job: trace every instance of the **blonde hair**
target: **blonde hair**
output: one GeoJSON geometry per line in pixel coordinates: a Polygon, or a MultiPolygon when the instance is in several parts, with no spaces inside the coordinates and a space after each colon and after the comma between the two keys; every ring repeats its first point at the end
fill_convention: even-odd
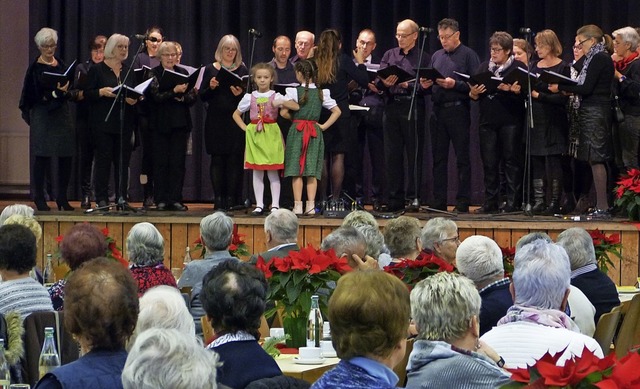
{"type": "Polygon", "coordinates": [[[535,43],[538,45],[546,45],[550,47],[551,51],[554,56],[559,57],[562,53],[562,46],[555,32],[549,29],[545,29],[545,30],[538,32],[535,38],[535,43]]]}
{"type": "Polygon", "coordinates": [[[214,57],[217,62],[221,63],[223,51],[225,46],[235,48],[236,50],[236,54],[234,58],[233,64],[238,68],[242,63],[242,57],[239,40],[232,34],[229,34],[222,37],[219,42],[217,48],[215,52],[214,57]]]}
{"type": "MultiPolygon", "coordinates": [[[[125,44],[129,45],[129,38],[121,34],[115,33],[110,36],[105,45],[104,54],[104,58],[106,59],[115,58],[114,51],[118,44],[125,44]]],[[[128,52],[127,55],[128,57],[128,52]]]]}
{"type": "Polygon", "coordinates": [[[275,71],[274,67],[267,63],[261,62],[263,63],[258,63],[253,66],[250,71],[251,78],[254,83],[255,83],[254,79],[256,74],[258,70],[266,70],[270,73],[272,80],[270,84],[270,88],[272,88],[273,84],[277,82],[277,75],[275,71]]]}
{"type": "Polygon", "coordinates": [[[28,228],[34,235],[36,239],[36,244],[39,243],[42,236],[42,228],[35,218],[22,215],[19,214],[15,214],[10,216],[4,221],[3,225],[21,225],[28,228]]]}

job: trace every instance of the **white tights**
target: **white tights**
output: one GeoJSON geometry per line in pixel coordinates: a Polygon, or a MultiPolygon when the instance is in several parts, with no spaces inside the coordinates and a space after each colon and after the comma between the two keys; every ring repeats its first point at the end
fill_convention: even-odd
{"type": "MultiPolygon", "coordinates": [[[[256,202],[256,207],[264,208],[264,170],[253,170],[253,185],[256,202]]],[[[270,182],[270,187],[272,198],[271,208],[279,208],[279,200],[281,188],[279,175],[277,170],[267,170],[266,172],[270,182]]]]}

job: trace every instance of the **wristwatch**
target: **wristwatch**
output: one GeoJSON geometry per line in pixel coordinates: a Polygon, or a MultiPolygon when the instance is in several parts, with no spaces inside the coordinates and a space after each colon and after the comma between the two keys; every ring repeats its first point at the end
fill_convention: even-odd
{"type": "Polygon", "coordinates": [[[621,82],[625,81],[627,77],[624,75],[623,75],[617,80],[620,82],[621,82]]]}
{"type": "Polygon", "coordinates": [[[501,355],[500,358],[496,363],[498,367],[503,368],[505,364],[505,361],[503,357],[501,355]]]}

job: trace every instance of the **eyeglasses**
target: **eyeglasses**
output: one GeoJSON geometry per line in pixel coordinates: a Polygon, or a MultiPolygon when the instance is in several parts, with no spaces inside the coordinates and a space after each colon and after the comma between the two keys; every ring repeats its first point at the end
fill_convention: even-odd
{"type": "Polygon", "coordinates": [[[414,33],[404,34],[396,33],[395,36],[397,39],[402,39],[406,38],[411,35],[415,34],[417,32],[412,32],[414,33]]]}
{"type": "Polygon", "coordinates": [[[457,235],[454,237],[443,239],[440,241],[443,243],[449,241],[454,241],[452,242],[458,243],[460,242],[459,235],[457,235]]]}
{"type": "Polygon", "coordinates": [[[584,40],[573,46],[574,49],[582,49],[583,43],[584,43],[592,38],[588,38],[584,40]]]}
{"type": "Polygon", "coordinates": [[[121,50],[128,50],[128,45],[118,45],[115,47],[121,50]]]}
{"type": "Polygon", "coordinates": [[[237,49],[233,47],[223,47],[223,51],[228,52],[237,51],[237,49]]]}
{"type": "Polygon", "coordinates": [[[457,31],[447,35],[438,35],[437,38],[442,41],[445,41],[449,39],[457,33],[459,31],[457,31]]]}
{"type": "Polygon", "coordinates": [[[368,42],[363,40],[359,40],[358,43],[360,46],[364,48],[365,47],[369,45],[370,46],[374,44],[374,42],[368,42]]]}
{"type": "Polygon", "coordinates": [[[165,53],[160,55],[163,57],[167,57],[171,58],[174,57],[178,57],[178,54],[176,53],[165,53]]]}
{"type": "Polygon", "coordinates": [[[492,48],[490,49],[491,53],[496,53],[500,52],[504,50],[503,48],[492,48]]]}
{"type": "Polygon", "coordinates": [[[50,44],[48,45],[41,45],[40,47],[43,49],[53,49],[57,48],[57,44],[50,44]]]}
{"type": "Polygon", "coordinates": [[[296,41],[295,44],[296,47],[301,47],[310,46],[313,44],[308,42],[302,41],[296,41]]]}

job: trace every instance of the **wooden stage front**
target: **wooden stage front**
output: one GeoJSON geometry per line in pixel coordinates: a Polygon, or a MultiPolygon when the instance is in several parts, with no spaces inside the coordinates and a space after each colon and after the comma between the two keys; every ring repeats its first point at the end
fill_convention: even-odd
{"type": "MultiPolygon", "coordinates": [[[[55,211],[35,213],[43,228],[43,238],[38,250],[39,265],[43,265],[47,253],[56,253],[58,245],[56,237],[63,235],[76,223],[89,222],[101,228],[107,227],[111,236],[126,254],[125,241],[128,232],[135,223],[145,221],[153,223],[165,238],[165,265],[170,268],[181,268],[186,246],[193,247],[199,236],[199,223],[201,218],[212,212],[211,204],[188,204],[189,212],[166,212],[150,211],[143,214],[129,213],[125,215],[114,212],[107,214],[85,214],[79,207],[79,202],[71,202],[77,209],[69,212],[55,211]]],[[[588,229],[599,229],[607,233],[620,233],[622,245],[622,260],[612,258],[616,268],[609,270],[610,277],[619,285],[632,285],[636,283],[639,272],[639,263],[640,233],[636,225],[617,219],[606,221],[582,221],[578,222],[551,217],[515,215],[486,215],[464,214],[452,218],[458,226],[461,239],[474,234],[484,235],[492,238],[502,247],[513,247],[520,237],[534,231],[544,231],[555,239],[560,232],[567,228],[578,226],[588,229]]],[[[321,240],[341,224],[341,219],[330,219],[318,216],[301,218],[298,242],[302,245],[312,245],[319,248],[321,240]]],[[[260,252],[265,250],[263,225],[265,217],[251,217],[242,210],[231,214],[251,252],[260,252]]],[[[419,218],[425,223],[428,219],[441,215],[434,213],[421,212],[408,214],[419,218]]],[[[24,201],[1,201],[0,207],[19,202],[32,206],[34,204],[24,201]]],[[[386,219],[377,219],[382,227],[386,224],[386,219]]],[[[192,252],[192,257],[197,258],[198,253],[192,252]]],[[[139,207],[141,203],[133,203],[132,206],[139,207]]]]}

